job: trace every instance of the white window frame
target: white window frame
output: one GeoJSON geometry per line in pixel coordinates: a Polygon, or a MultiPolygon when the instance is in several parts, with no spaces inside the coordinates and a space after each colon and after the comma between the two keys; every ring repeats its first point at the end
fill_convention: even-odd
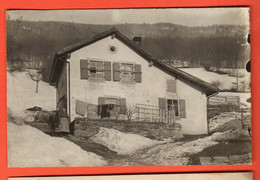
{"type": "Polygon", "coordinates": [[[175,111],[174,109],[175,114],[174,112],[175,117],[181,118],[180,117],[180,106],[179,99],[173,98],[168,98],[166,99],[167,107],[167,111],[169,108],[168,109],[169,106],[168,101],[171,100],[172,101],[172,105],[170,106],[174,107],[173,104],[174,104],[173,101],[177,101],[177,106],[178,104],[177,108],[178,106],[178,114],[177,116],[175,111]]]}

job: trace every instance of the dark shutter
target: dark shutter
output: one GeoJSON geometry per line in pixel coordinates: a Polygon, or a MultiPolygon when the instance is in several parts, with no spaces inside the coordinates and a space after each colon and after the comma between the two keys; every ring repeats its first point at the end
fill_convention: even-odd
{"type": "Polygon", "coordinates": [[[105,60],[104,65],[104,70],[105,80],[110,81],[111,81],[111,62],[106,62],[105,60]]]}
{"type": "Polygon", "coordinates": [[[184,99],[180,99],[179,101],[180,109],[180,117],[182,118],[186,118],[186,109],[185,100],[184,99]]]}
{"type": "Polygon", "coordinates": [[[81,79],[88,79],[88,60],[85,60],[81,59],[80,62],[80,73],[81,79]]]}
{"type": "Polygon", "coordinates": [[[159,98],[159,109],[166,109],[166,99],[164,98],[159,98]]]}
{"type": "Polygon", "coordinates": [[[98,105],[102,105],[105,104],[105,97],[98,97],[98,105]]]}
{"type": "Polygon", "coordinates": [[[167,80],[167,91],[169,92],[176,93],[176,80],[167,80]]]}
{"type": "Polygon", "coordinates": [[[97,111],[97,115],[101,115],[102,105],[105,104],[105,97],[98,97],[98,102],[97,111]]]}
{"type": "Polygon", "coordinates": [[[142,82],[142,78],[141,65],[139,64],[135,64],[135,82],[140,83],[142,82]]]}
{"type": "Polygon", "coordinates": [[[116,62],[114,62],[113,65],[113,80],[116,81],[120,81],[120,64],[116,62]]]}
{"type": "Polygon", "coordinates": [[[120,101],[120,114],[126,114],[127,109],[126,108],[126,98],[121,98],[120,101]]]}

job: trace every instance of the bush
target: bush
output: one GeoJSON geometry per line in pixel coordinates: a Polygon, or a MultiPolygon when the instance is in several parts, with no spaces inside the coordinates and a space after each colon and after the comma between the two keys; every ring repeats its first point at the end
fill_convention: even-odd
{"type": "Polygon", "coordinates": [[[205,64],[207,65],[204,65],[204,69],[207,71],[211,71],[209,72],[213,71],[211,70],[211,66],[209,64],[205,64]]]}

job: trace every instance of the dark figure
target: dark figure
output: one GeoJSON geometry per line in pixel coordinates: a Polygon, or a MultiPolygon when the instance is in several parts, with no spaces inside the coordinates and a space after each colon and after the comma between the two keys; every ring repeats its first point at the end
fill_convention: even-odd
{"type": "Polygon", "coordinates": [[[56,113],[54,111],[54,114],[50,115],[49,119],[51,132],[51,136],[55,136],[56,121],[55,116],[56,113]]]}
{"type": "Polygon", "coordinates": [[[251,127],[248,127],[248,132],[251,138],[251,127]]]}
{"type": "Polygon", "coordinates": [[[74,136],[75,122],[75,120],[69,124],[69,126],[70,134],[74,136]]]}

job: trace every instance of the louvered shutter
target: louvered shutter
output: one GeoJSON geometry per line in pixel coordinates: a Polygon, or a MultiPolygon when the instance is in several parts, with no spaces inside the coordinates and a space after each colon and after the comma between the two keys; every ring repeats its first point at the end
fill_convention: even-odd
{"type": "Polygon", "coordinates": [[[180,109],[180,117],[182,118],[186,118],[186,109],[185,100],[184,99],[180,99],[179,101],[180,109]]]}
{"type": "Polygon", "coordinates": [[[167,80],[167,91],[172,93],[176,93],[176,80],[167,80]]]}
{"type": "Polygon", "coordinates": [[[81,79],[88,79],[88,60],[85,60],[81,59],[80,62],[80,73],[81,79]]]}
{"type": "Polygon", "coordinates": [[[135,64],[135,82],[140,83],[142,82],[142,78],[141,65],[139,64],[135,64]]]}
{"type": "Polygon", "coordinates": [[[106,62],[105,60],[104,65],[104,76],[105,80],[110,81],[111,81],[111,62],[106,62]]]}
{"type": "Polygon", "coordinates": [[[105,97],[98,97],[98,105],[102,105],[105,104],[105,97]]]}
{"type": "Polygon", "coordinates": [[[164,98],[159,98],[159,109],[166,109],[166,99],[164,98]]]}
{"type": "Polygon", "coordinates": [[[118,62],[114,62],[113,65],[113,81],[120,81],[120,64],[118,62]]]}
{"type": "Polygon", "coordinates": [[[126,114],[127,109],[126,108],[126,98],[121,98],[120,101],[120,113],[122,114],[126,114]]]}

